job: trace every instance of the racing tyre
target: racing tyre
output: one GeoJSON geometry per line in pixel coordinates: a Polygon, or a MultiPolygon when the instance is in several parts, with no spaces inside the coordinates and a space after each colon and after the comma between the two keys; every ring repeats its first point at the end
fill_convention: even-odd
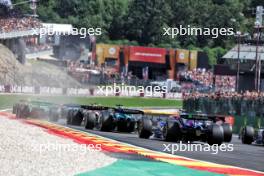
{"type": "Polygon", "coordinates": [[[68,125],[72,125],[72,122],[73,110],[69,110],[67,114],[67,116],[66,120],[67,118],[66,123],[68,125]]]}
{"type": "Polygon", "coordinates": [[[79,126],[80,126],[83,120],[83,113],[79,110],[75,110],[73,113],[72,119],[71,123],[72,121],[72,125],[79,126]]]}
{"type": "Polygon", "coordinates": [[[152,134],[152,121],[149,119],[143,118],[139,123],[138,128],[138,132],[139,138],[143,138],[148,139],[152,134]]]}
{"type": "Polygon", "coordinates": [[[181,134],[180,127],[178,123],[169,123],[167,122],[163,129],[163,137],[165,141],[176,142],[180,140],[182,135],[181,134]]]}
{"type": "Polygon", "coordinates": [[[16,112],[17,110],[16,117],[19,118],[27,118],[29,115],[29,109],[28,105],[20,105],[18,106],[16,112]]]}
{"type": "Polygon", "coordinates": [[[99,116],[98,128],[100,131],[104,131],[108,132],[113,130],[114,129],[113,118],[109,113],[102,113],[100,117],[99,116]]]}
{"type": "Polygon", "coordinates": [[[224,139],[224,130],[222,126],[215,124],[210,127],[209,128],[208,140],[207,141],[209,145],[215,145],[213,144],[221,145],[223,143],[224,139]]]}
{"type": "Polygon", "coordinates": [[[96,119],[96,114],[94,113],[88,113],[86,114],[85,123],[85,129],[93,129],[95,127],[96,119]]]}
{"type": "Polygon", "coordinates": [[[231,142],[232,138],[232,126],[230,124],[226,123],[225,122],[222,126],[224,131],[224,142],[231,142]]]}
{"type": "Polygon", "coordinates": [[[245,144],[251,144],[254,140],[254,128],[250,126],[247,126],[243,128],[241,136],[242,140],[242,143],[245,144]]]}

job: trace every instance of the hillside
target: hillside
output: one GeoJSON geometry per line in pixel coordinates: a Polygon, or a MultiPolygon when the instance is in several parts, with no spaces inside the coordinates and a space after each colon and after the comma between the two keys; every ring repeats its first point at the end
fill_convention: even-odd
{"type": "Polygon", "coordinates": [[[8,84],[15,85],[42,86],[65,87],[78,87],[82,85],[79,82],[75,80],[66,73],[66,71],[59,67],[44,62],[38,61],[33,61],[33,60],[29,62],[25,65],[20,64],[16,59],[16,56],[7,48],[0,43],[0,85],[8,84]]]}

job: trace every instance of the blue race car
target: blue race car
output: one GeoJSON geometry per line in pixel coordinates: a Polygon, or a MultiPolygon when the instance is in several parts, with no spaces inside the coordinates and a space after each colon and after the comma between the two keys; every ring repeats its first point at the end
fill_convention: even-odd
{"type": "Polygon", "coordinates": [[[155,138],[159,138],[168,141],[201,141],[206,142],[211,145],[216,144],[220,145],[223,142],[230,142],[232,138],[232,126],[225,122],[225,116],[211,116],[199,113],[195,114],[190,114],[183,112],[174,113],[160,112],[145,112],[144,116],[143,116],[139,122],[138,129],[138,133],[140,138],[144,138],[148,139],[150,136],[154,135],[155,138]]]}

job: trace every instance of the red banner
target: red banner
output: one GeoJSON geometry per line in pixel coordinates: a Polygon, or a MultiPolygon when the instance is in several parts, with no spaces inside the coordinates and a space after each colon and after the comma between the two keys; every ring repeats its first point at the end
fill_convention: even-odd
{"type": "Polygon", "coordinates": [[[160,48],[141,47],[136,46],[131,46],[130,48],[129,57],[129,61],[146,62],[154,63],[165,64],[166,49],[160,48]]]}

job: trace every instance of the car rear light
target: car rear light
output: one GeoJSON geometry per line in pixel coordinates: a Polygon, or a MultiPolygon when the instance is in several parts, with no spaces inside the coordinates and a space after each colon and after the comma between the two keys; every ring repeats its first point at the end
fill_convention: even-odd
{"type": "Polygon", "coordinates": [[[232,116],[226,116],[225,119],[225,123],[227,123],[233,126],[235,122],[235,118],[232,116]]]}

